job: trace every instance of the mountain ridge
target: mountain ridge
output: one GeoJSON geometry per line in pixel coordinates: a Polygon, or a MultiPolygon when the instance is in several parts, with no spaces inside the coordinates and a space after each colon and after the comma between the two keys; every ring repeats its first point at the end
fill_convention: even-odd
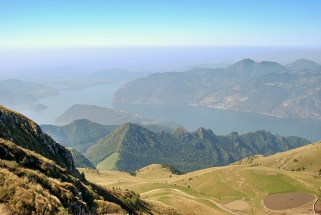
{"type": "Polygon", "coordinates": [[[126,123],[91,147],[86,151],[85,156],[95,165],[103,161],[115,153],[118,153],[118,158],[114,160],[116,169],[124,171],[131,172],[153,163],[160,163],[172,165],[184,172],[188,172],[209,167],[226,165],[247,156],[264,153],[266,155],[271,154],[310,143],[308,140],[296,137],[282,137],[278,135],[272,135],[270,132],[262,131],[251,132],[240,136],[237,132],[233,132],[225,136],[215,135],[211,129],[200,128],[193,132],[187,132],[180,128],[174,130],[171,134],[163,132],[157,133],[151,131],[136,124],[126,123]]]}
{"type": "Polygon", "coordinates": [[[291,67],[283,66],[277,63],[268,61],[256,62],[250,59],[245,59],[223,69],[210,69],[202,68],[184,72],[176,73],[165,73],[153,74],[143,78],[137,79],[119,88],[114,94],[112,102],[116,104],[137,104],[170,105],[180,105],[199,106],[245,112],[264,114],[284,118],[298,118],[321,119],[321,103],[319,95],[321,90],[321,66],[303,66],[314,64],[309,61],[299,61],[298,66],[291,67]]]}
{"type": "Polygon", "coordinates": [[[80,174],[76,168],[71,152],[65,147],[56,142],[48,135],[42,132],[41,127],[28,118],[17,112],[11,110],[0,105],[0,202],[5,204],[9,211],[15,214],[92,214],[120,213],[121,214],[129,213],[134,214],[142,207],[142,202],[134,192],[128,195],[129,191],[124,193],[120,191],[111,191],[98,185],[88,182],[85,178],[84,174],[80,174]]]}
{"type": "MultiPolygon", "coordinates": [[[[48,134],[54,139],[58,142],[67,147],[71,147],[80,152],[83,153],[91,146],[97,143],[101,139],[115,130],[122,125],[104,125],[91,121],[87,119],[77,119],[66,125],[61,126],[51,125],[40,125],[43,131],[48,134]]],[[[141,125],[155,132],[159,132],[163,131],[169,133],[173,131],[173,128],[165,127],[157,125],[141,125]]]]}

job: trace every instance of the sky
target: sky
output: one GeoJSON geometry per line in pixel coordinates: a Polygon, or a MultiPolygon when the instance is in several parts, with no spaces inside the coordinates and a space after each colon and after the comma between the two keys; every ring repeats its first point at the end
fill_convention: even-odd
{"type": "MultiPolygon", "coordinates": [[[[117,53],[124,52],[124,48],[131,50],[123,55],[134,57],[138,47],[140,52],[147,53],[143,49],[171,47],[181,48],[186,53],[186,47],[195,47],[189,51],[194,52],[196,47],[250,47],[295,47],[315,49],[321,47],[321,0],[261,0],[257,1],[251,0],[175,0],[158,0],[152,1],[134,0],[57,0],[53,1],[35,0],[30,1],[22,0],[0,0],[0,59],[0,69],[18,68],[18,64],[22,67],[46,67],[59,66],[76,66],[78,58],[93,59],[98,57],[97,53],[104,51],[106,57],[110,58],[117,48],[117,53]],[[56,58],[54,62],[47,59],[56,58]],[[73,63],[68,64],[66,59],[73,63]],[[64,56],[64,60],[60,55],[64,56]]],[[[154,53],[155,49],[149,53],[154,53]]],[[[121,57],[117,61],[121,62],[121,57]]]]}

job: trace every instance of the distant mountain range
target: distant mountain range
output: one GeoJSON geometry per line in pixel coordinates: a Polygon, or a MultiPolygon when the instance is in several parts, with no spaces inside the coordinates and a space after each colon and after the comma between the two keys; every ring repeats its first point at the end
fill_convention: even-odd
{"type": "Polygon", "coordinates": [[[137,114],[134,114],[124,110],[118,109],[108,108],[92,105],[83,105],[77,104],[67,109],[63,114],[53,120],[59,124],[66,124],[70,123],[75,120],[80,119],[89,119],[90,121],[98,123],[104,125],[120,125],[129,122],[136,123],[144,125],[155,125],[173,128],[176,128],[180,126],[179,124],[170,121],[156,120],[144,117],[137,114]]]}
{"type": "Polygon", "coordinates": [[[285,66],[283,66],[275,62],[261,61],[263,62],[255,62],[250,59],[245,59],[226,68],[216,69],[212,69],[200,68],[182,72],[155,73],[143,78],[139,78],[123,86],[115,93],[112,101],[115,103],[130,104],[161,104],[182,105],[201,106],[265,114],[280,117],[321,119],[321,66],[312,61],[301,59],[285,66]]]}
{"type": "Polygon", "coordinates": [[[38,99],[49,96],[57,94],[57,90],[51,87],[48,87],[42,84],[37,83],[33,82],[28,82],[15,79],[8,79],[0,81],[0,104],[7,106],[11,108],[19,109],[23,109],[42,110],[47,108],[45,105],[38,103],[38,99]]]}
{"type": "Polygon", "coordinates": [[[85,156],[95,165],[103,168],[103,164],[110,166],[117,170],[131,172],[148,165],[155,163],[160,163],[172,165],[184,172],[188,172],[210,167],[226,165],[251,155],[260,154],[269,155],[305,145],[310,143],[308,140],[297,137],[282,137],[278,135],[274,135],[269,132],[263,131],[258,131],[240,135],[236,131],[226,136],[216,135],[210,130],[200,128],[196,131],[189,133],[183,127],[178,128],[171,133],[161,132],[156,133],[136,124],[126,123],[102,139],[86,151],[85,156]]]}

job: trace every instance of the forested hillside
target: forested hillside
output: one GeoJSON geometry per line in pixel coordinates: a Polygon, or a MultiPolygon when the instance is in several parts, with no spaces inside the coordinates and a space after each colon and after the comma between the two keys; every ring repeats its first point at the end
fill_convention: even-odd
{"type": "MultiPolygon", "coordinates": [[[[50,135],[53,139],[65,146],[74,148],[76,150],[83,153],[90,147],[95,144],[104,137],[121,126],[122,125],[104,125],[97,123],[91,121],[87,119],[78,119],[68,124],[63,126],[49,125],[41,125],[42,131],[50,135]]],[[[166,127],[158,125],[149,125],[141,125],[155,132],[164,131],[169,133],[173,131],[173,129],[169,127],[166,127]]]]}
{"type": "Polygon", "coordinates": [[[127,123],[105,137],[95,145],[88,149],[85,155],[95,165],[102,162],[117,153],[117,158],[112,160],[115,162],[115,169],[130,172],[134,171],[144,166],[155,163],[160,163],[172,165],[182,171],[187,172],[215,166],[219,166],[226,165],[251,155],[260,154],[269,155],[305,145],[310,143],[308,140],[297,137],[282,137],[266,131],[261,131],[251,132],[240,136],[236,131],[226,136],[216,135],[209,129],[200,128],[196,131],[188,133],[182,126],[171,133],[161,132],[156,133],[135,124],[127,123]]]}

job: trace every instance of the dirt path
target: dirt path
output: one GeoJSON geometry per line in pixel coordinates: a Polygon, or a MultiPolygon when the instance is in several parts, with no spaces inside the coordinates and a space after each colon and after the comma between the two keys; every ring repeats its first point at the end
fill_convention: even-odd
{"type": "MultiPolygon", "coordinates": [[[[222,205],[218,203],[213,200],[206,198],[199,198],[188,194],[178,189],[168,188],[164,188],[166,189],[170,189],[177,192],[181,193],[183,195],[193,199],[200,199],[212,202],[213,203],[218,207],[223,210],[231,214],[238,215],[238,214],[228,209],[222,205]]],[[[144,193],[139,194],[141,195],[143,195],[153,192],[159,191],[162,189],[153,189],[155,190],[151,190],[144,193]]]]}

